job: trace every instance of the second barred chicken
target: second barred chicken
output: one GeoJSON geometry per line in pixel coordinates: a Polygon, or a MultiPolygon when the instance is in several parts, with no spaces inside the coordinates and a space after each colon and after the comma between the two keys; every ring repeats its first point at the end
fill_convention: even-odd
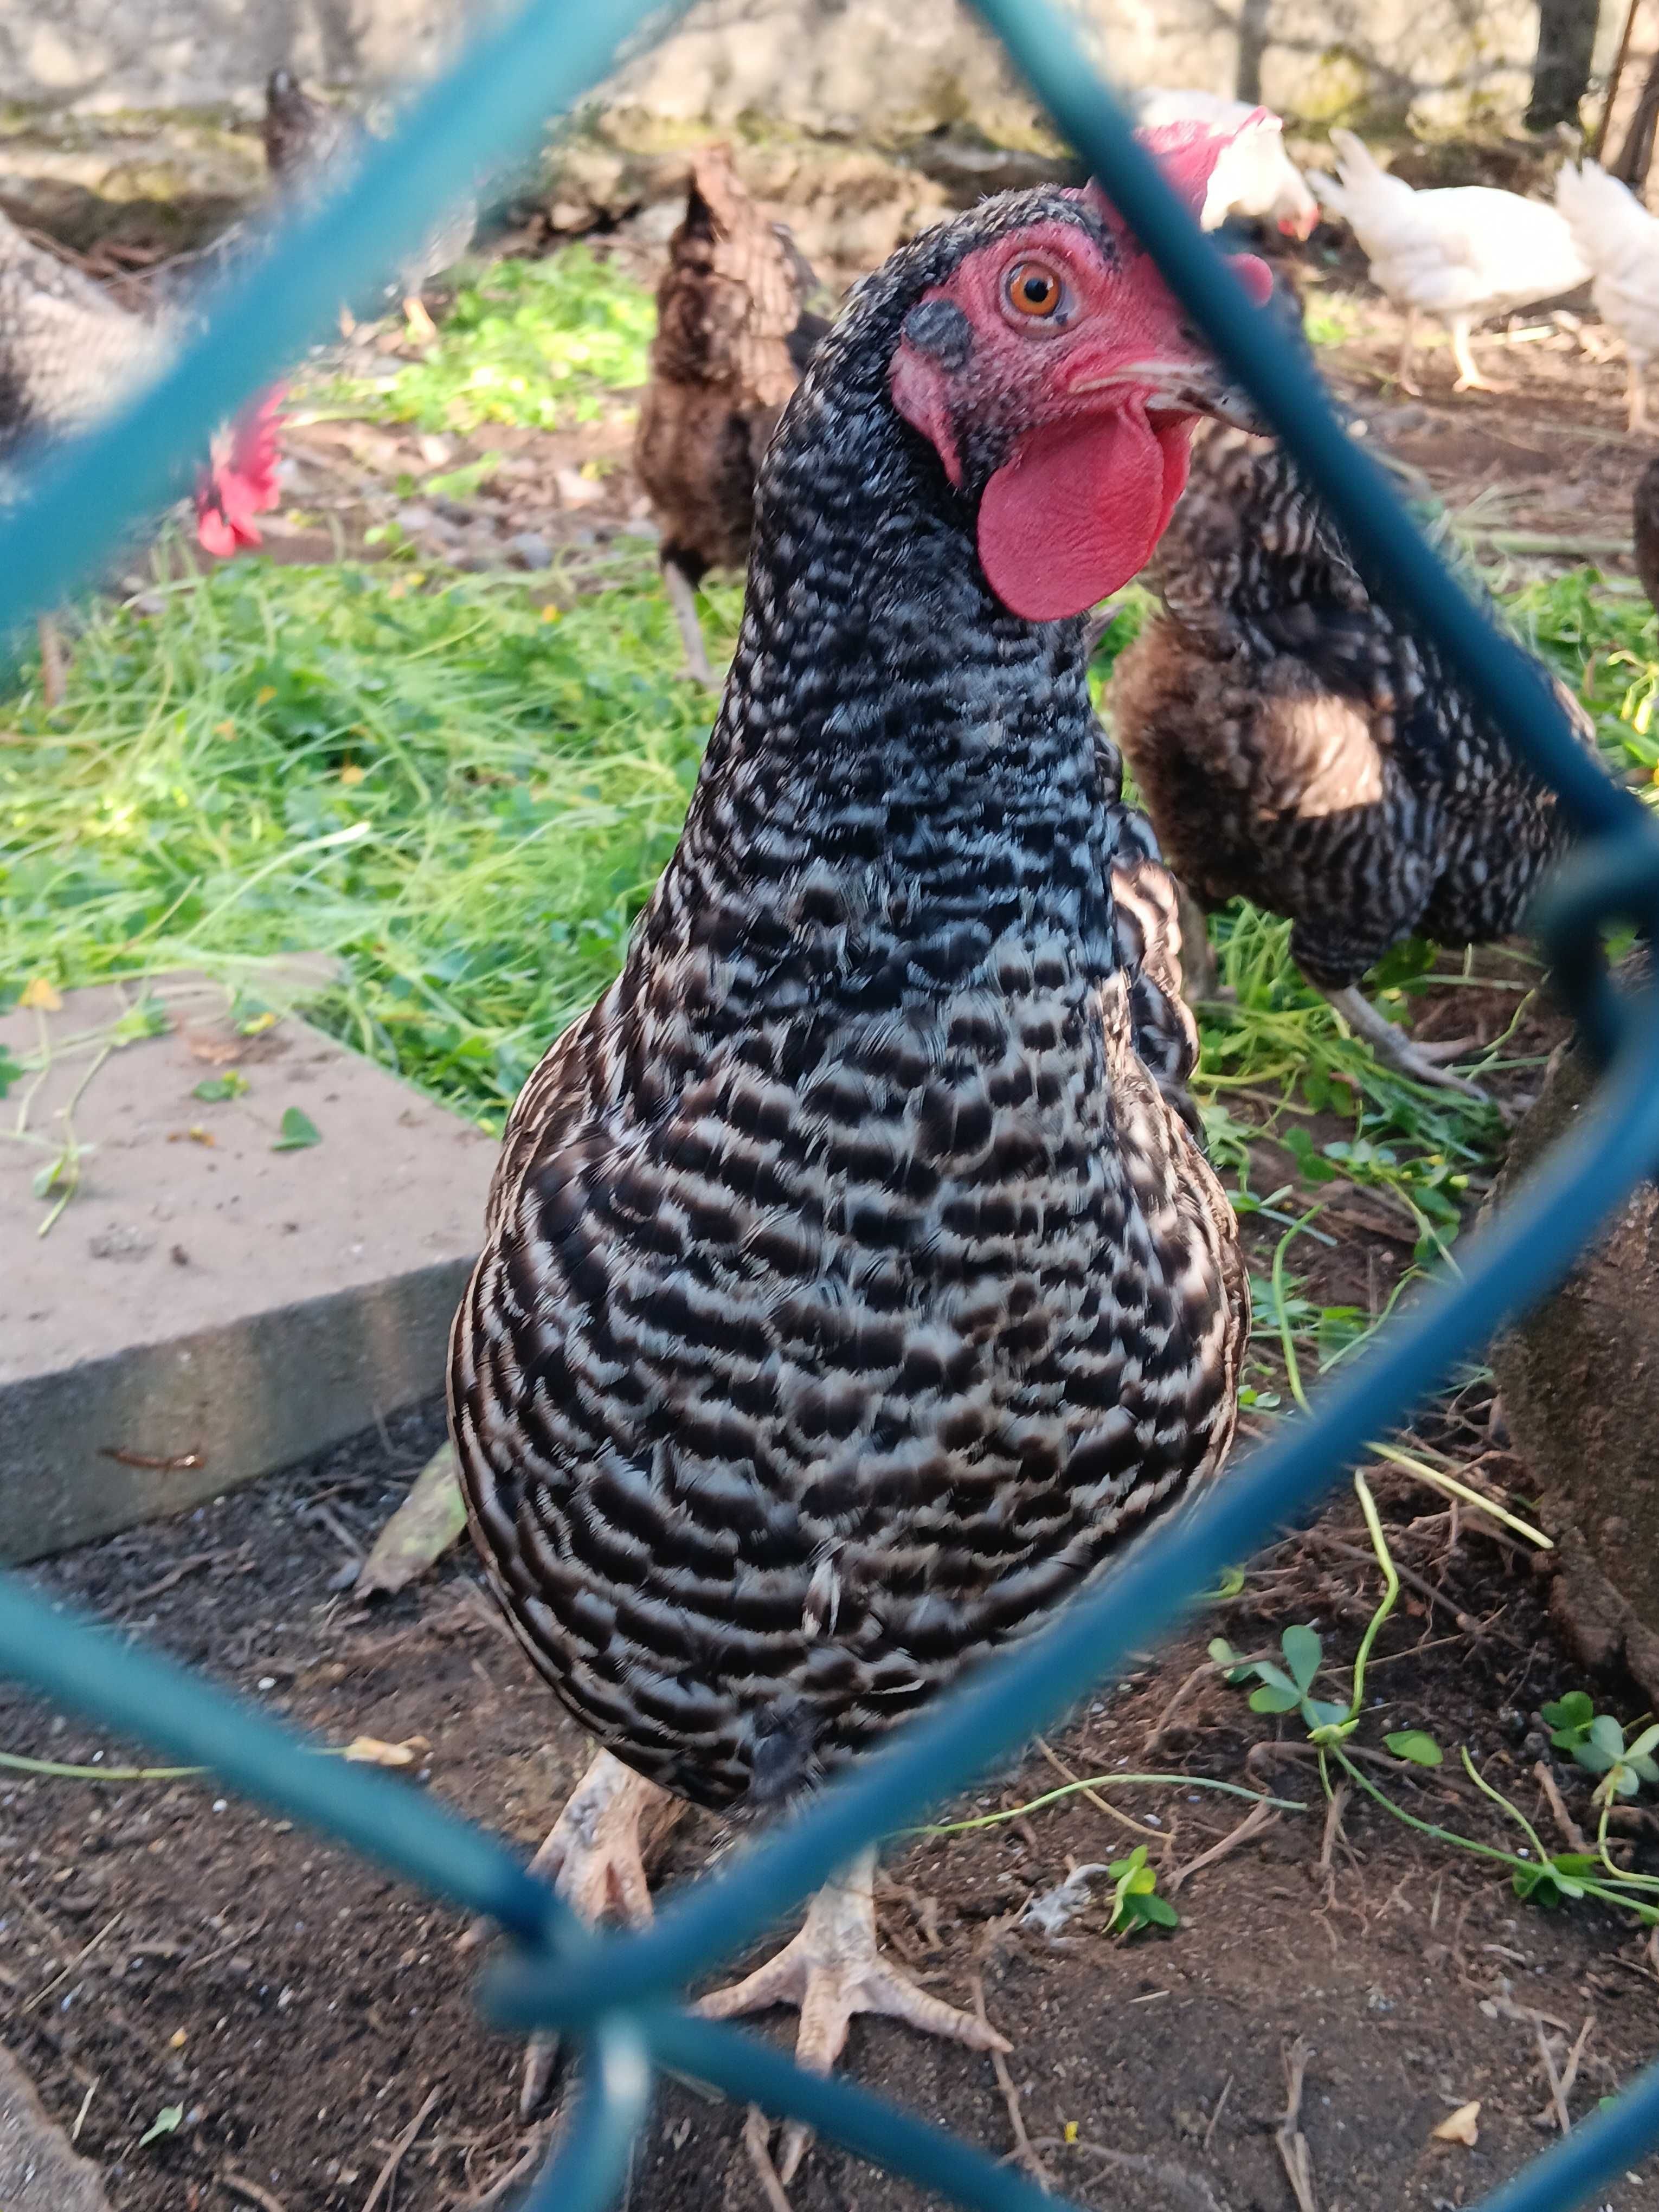
{"type": "MultiPolygon", "coordinates": [[[[1389,948],[1414,934],[1459,949],[1514,933],[1569,834],[1553,791],[1524,765],[1427,641],[1374,598],[1359,575],[1334,522],[1278,443],[1207,426],[1196,439],[1190,479],[1148,577],[1163,603],[1115,666],[1109,700],[1113,733],[1130,763],[1168,864],[1200,906],[1213,908],[1240,895],[1291,921],[1291,953],[1304,975],[1389,1065],[1419,1081],[1482,1095],[1380,1014],[1358,987],[1389,948]]],[[[1557,700],[1582,741],[1593,743],[1594,724],[1559,681],[1557,700]]]]}

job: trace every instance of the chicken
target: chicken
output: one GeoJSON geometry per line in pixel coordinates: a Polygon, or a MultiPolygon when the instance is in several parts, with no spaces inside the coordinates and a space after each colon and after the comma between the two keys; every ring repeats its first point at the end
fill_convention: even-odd
{"type": "MultiPolygon", "coordinates": [[[[289,70],[278,67],[269,76],[262,132],[269,173],[281,189],[301,197],[336,186],[361,157],[368,138],[362,124],[343,109],[307,94],[289,70]]],[[[479,210],[476,199],[468,198],[447,213],[397,274],[398,292],[410,337],[427,344],[437,336],[422,295],[430,278],[453,265],[466,252],[477,228],[479,210]]]]}
{"type": "MultiPolygon", "coordinates": [[[[1201,905],[1212,908],[1239,895],[1293,921],[1290,950],[1303,972],[1386,1062],[1415,1079],[1482,1095],[1384,1018],[1356,987],[1389,947],[1416,933],[1459,948],[1513,933],[1568,835],[1553,792],[1522,765],[1427,643],[1369,595],[1332,520],[1277,444],[1213,428],[1196,440],[1191,481],[1159,549],[1152,576],[1163,605],[1118,660],[1111,681],[1109,713],[1171,869],[1201,905]]],[[[1559,702],[1584,742],[1594,741],[1589,716],[1558,683],[1559,702]]]]}
{"type": "Polygon", "coordinates": [[[1586,161],[1580,168],[1564,164],[1557,179],[1557,206],[1569,225],[1577,250],[1593,271],[1592,298],[1596,311],[1623,342],[1628,362],[1628,428],[1635,434],[1646,428],[1645,371],[1659,350],[1659,222],[1626,185],[1594,162],[1586,161]]]}
{"type": "Polygon", "coordinates": [[[1145,129],[1194,121],[1212,131],[1237,132],[1216,166],[1200,218],[1205,228],[1215,229],[1231,216],[1273,223],[1284,235],[1306,240],[1319,222],[1319,203],[1283,147],[1283,119],[1251,103],[1194,90],[1153,88],[1141,92],[1135,100],[1136,121],[1145,129]]]}
{"type": "Polygon", "coordinates": [[[714,684],[696,611],[696,586],[709,568],[742,568],[747,562],[757,472],[781,411],[830,325],[802,307],[817,282],[783,226],[769,223],[747,196],[734,174],[728,148],[717,146],[701,153],[692,168],[685,218],[670,241],[668,264],[658,289],[658,325],[635,439],[635,467],[661,531],[659,556],[665,584],[684,642],[687,675],[707,685],[714,684]]]}
{"type": "MultiPolygon", "coordinates": [[[[175,312],[149,318],[123,309],[78,270],[30,241],[0,214],[0,470],[8,474],[55,441],[86,430],[133,396],[167,367],[185,332],[185,319],[175,312]]],[[[264,394],[234,424],[216,434],[210,457],[198,473],[195,497],[198,538],[205,550],[217,554],[259,540],[254,517],[276,502],[275,416],[282,394],[264,394]]],[[[51,621],[43,616],[40,624],[44,688],[52,704],[63,684],[62,649],[51,621]]]]}
{"type": "MultiPolygon", "coordinates": [[[[1236,403],[1156,270],[1100,194],[1048,188],[994,198],[905,245],[858,289],[787,409],[760,475],[740,641],[683,834],[608,992],[551,1047],[509,1117],[478,1261],[451,1339],[450,1419],[471,1525],[493,1588],[524,1646],[601,1753],[537,1862],[581,1911],[648,1911],[644,1844],[687,1800],[743,1820],[774,1816],[1096,1577],[1140,1528],[1220,1468],[1232,1433],[1249,1301],[1235,1220],[1203,1153],[1186,1084],[1195,1058],[1170,882],[1091,710],[1079,617],[1145,565],[1181,489],[1194,414],[1236,403]]],[[[876,1948],[871,1850],[821,1896],[779,1958],[702,2007],[714,2017],[799,2002],[802,2062],[827,2071],[856,2010],[879,2011],[983,2050],[1002,2039],[910,1983],[876,1948]]],[[[1188,131],[1152,138],[1195,208],[1224,142],[1188,131]]]]}
{"type": "Polygon", "coordinates": [[[1372,281],[1407,313],[1398,381],[1413,392],[1412,366],[1419,313],[1430,313],[1448,323],[1459,374],[1454,390],[1496,390],[1481,375],[1470,350],[1470,332],[1476,321],[1572,291],[1591,274],[1559,210],[1508,191],[1481,186],[1417,191],[1382,170],[1360,140],[1347,130],[1331,130],[1340,181],[1316,172],[1308,179],[1327,207],[1346,219],[1368,258],[1372,281]]]}

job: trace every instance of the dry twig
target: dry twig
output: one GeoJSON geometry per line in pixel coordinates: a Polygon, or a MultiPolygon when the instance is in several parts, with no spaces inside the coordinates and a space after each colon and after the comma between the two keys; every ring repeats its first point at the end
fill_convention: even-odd
{"type": "Polygon", "coordinates": [[[771,2126],[761,2107],[752,2105],[749,2109],[743,2133],[744,2144],[771,2212],[793,2212],[793,2205],[770,2154],[771,2126]]]}
{"type": "Polygon", "coordinates": [[[1328,1899],[1334,1894],[1334,1853],[1339,1838],[1342,1838],[1342,1821],[1346,1805],[1352,1796],[1352,1785],[1345,1781],[1338,1784],[1331,1796],[1328,1804],[1317,1869],[1326,1886],[1328,1899]]]}
{"type": "Polygon", "coordinates": [[[428,2093],[412,2121],[394,2143],[363,2205],[362,2212],[373,2212],[390,2190],[404,2157],[412,2146],[425,2122],[439,2099],[440,2090],[436,2084],[428,2093]]]}
{"type": "MultiPolygon", "coordinates": [[[[1091,1804],[1138,1836],[1151,1841],[1167,1842],[1167,1836],[1162,1832],[1143,1825],[1112,1804],[1097,1791],[1091,1788],[1084,1788],[1079,1793],[1091,1804]]],[[[1052,1768],[1068,1784],[1076,1784],[1080,1778],[1054,1751],[1045,1740],[1040,1736],[1035,1740],[1036,1748],[1052,1768]]]]}
{"type": "Polygon", "coordinates": [[[1300,2212],[1318,2212],[1309,2146],[1298,2125],[1310,2048],[1299,2035],[1283,2052],[1287,2085],[1287,2105],[1274,2139],[1300,2212]]]}
{"type": "MultiPolygon", "coordinates": [[[[1054,2194],[1056,2186],[1054,2176],[1036,2149],[1024,2125],[1020,2100],[1003,2052],[994,2048],[990,2052],[993,2069],[1006,2106],[1015,2144],[1015,2156],[1045,2194],[1054,2194]]],[[[990,2030],[981,1977],[975,1975],[970,1984],[975,2013],[982,2026],[990,2030]]]]}
{"type": "Polygon", "coordinates": [[[217,2177],[222,2186],[229,2192],[259,2208],[261,2212],[286,2212],[286,2209],[279,2199],[259,2185],[238,2172],[226,2169],[217,2177]]]}
{"type": "Polygon", "coordinates": [[[1267,1828],[1279,1823],[1282,1816],[1278,1811],[1260,1802],[1252,1807],[1243,1820],[1210,1848],[1174,1870],[1164,1883],[1166,1894],[1172,1894],[1192,1876],[1215,1865],[1267,1828]]]}
{"type": "Polygon", "coordinates": [[[1560,2075],[1558,2070],[1547,2033],[1541,2019],[1534,2022],[1536,2036],[1550,2089],[1553,2118],[1563,2136],[1571,2130],[1571,2121],[1566,2104],[1560,2075]]]}
{"type": "Polygon", "coordinates": [[[1554,1818],[1571,1850],[1576,1853],[1589,1853],[1591,1846],[1581,1829],[1577,1826],[1565,1804],[1547,1760],[1540,1759],[1535,1763],[1534,1771],[1554,1818]]]}

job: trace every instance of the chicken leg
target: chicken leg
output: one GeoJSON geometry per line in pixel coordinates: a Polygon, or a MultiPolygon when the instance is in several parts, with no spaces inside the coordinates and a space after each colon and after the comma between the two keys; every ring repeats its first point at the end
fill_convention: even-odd
{"type": "Polygon", "coordinates": [[[1357,1036],[1368,1044],[1378,1059],[1407,1078],[1431,1086],[1450,1090],[1484,1103],[1490,1103],[1486,1091],[1439,1064],[1443,1060],[1468,1048],[1466,1039],[1451,1045],[1419,1044],[1386,1018],[1356,987],[1351,986],[1340,989],[1324,989],[1322,994],[1357,1036]]]}
{"type": "MultiPolygon", "coordinates": [[[[685,1802],[602,1751],[596,1755],[529,1867],[532,1874],[553,1880],[557,1894],[590,1926],[610,1916],[637,1927],[653,1917],[647,1869],[647,1856],[655,1856],[674,1825],[687,1809],[685,1802]]],[[[532,2038],[526,2054],[520,2088],[520,2118],[529,2119],[544,2099],[559,2050],[556,2033],[540,2033],[532,2038]]]]}
{"type": "Polygon", "coordinates": [[[1453,354],[1460,374],[1453,387],[1455,392],[1474,390],[1490,392],[1501,392],[1510,387],[1492,383],[1483,376],[1473,356],[1470,342],[1471,323],[1468,315],[1451,318],[1450,327],[1453,354]]]}
{"type": "Polygon", "coordinates": [[[1627,428],[1630,434],[1639,434],[1646,432],[1647,416],[1644,377],[1645,363],[1638,361],[1636,356],[1630,353],[1627,347],[1627,428]]]}
{"type": "Polygon", "coordinates": [[[1415,306],[1408,306],[1406,312],[1397,379],[1401,389],[1412,396],[1420,396],[1420,386],[1413,380],[1413,363],[1417,336],[1419,311],[1415,306]]]}
{"type": "MultiPolygon", "coordinates": [[[[814,1897],[799,1932],[763,1966],[735,1984],[702,1998],[694,2008],[708,2019],[725,2019],[781,2004],[798,2006],[801,2014],[795,2058],[806,2069],[828,2075],[844,2046],[851,2018],[860,2011],[894,2018],[920,2030],[981,2051],[1007,2052],[1013,2046],[984,2022],[925,1992],[882,1956],[877,1936],[873,1894],[876,1850],[870,1846],[814,1897]]],[[[792,2123],[786,2132],[777,2171],[786,2186],[797,2170],[811,2137],[804,2124],[792,2123]]]]}
{"type": "Polygon", "coordinates": [[[695,586],[690,574],[672,555],[663,559],[661,568],[664,585],[679,628],[685,650],[685,665],[681,672],[685,677],[709,689],[716,689],[716,681],[708,658],[697,611],[695,586]]]}
{"type": "MultiPolygon", "coordinates": [[[[1188,1006],[1217,1002],[1224,994],[1218,981],[1218,963],[1209,935],[1205,911],[1179,878],[1173,878],[1181,936],[1181,965],[1182,979],[1182,994],[1188,1006]]],[[[1230,998],[1236,995],[1229,986],[1224,995],[1230,998]]]]}

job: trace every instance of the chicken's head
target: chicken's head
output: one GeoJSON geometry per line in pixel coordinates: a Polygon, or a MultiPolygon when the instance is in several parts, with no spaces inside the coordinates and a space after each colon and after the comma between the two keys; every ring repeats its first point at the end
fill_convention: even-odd
{"type": "Polygon", "coordinates": [[[266,392],[247,408],[227,430],[215,434],[209,462],[198,473],[195,497],[198,541],[207,552],[226,557],[261,541],[255,517],[275,507],[278,501],[277,473],[281,453],[276,430],[284,392],[279,386],[266,392]]]}
{"type": "MultiPolygon", "coordinates": [[[[929,288],[907,313],[888,382],[897,410],[930,441],[951,485],[976,503],[979,561],[994,592],[1012,611],[1034,621],[1074,615],[1110,594],[1146,565],[1185,483],[1191,428],[1200,414],[1239,419],[1245,403],[1121,217],[1093,184],[1041,216],[969,247],[945,281],[929,288]]],[[[1139,134],[1196,216],[1201,213],[1215,164],[1239,134],[1184,121],[1139,134]]],[[[1267,299],[1272,282],[1263,263],[1243,255],[1231,261],[1255,305],[1267,299]]]]}

